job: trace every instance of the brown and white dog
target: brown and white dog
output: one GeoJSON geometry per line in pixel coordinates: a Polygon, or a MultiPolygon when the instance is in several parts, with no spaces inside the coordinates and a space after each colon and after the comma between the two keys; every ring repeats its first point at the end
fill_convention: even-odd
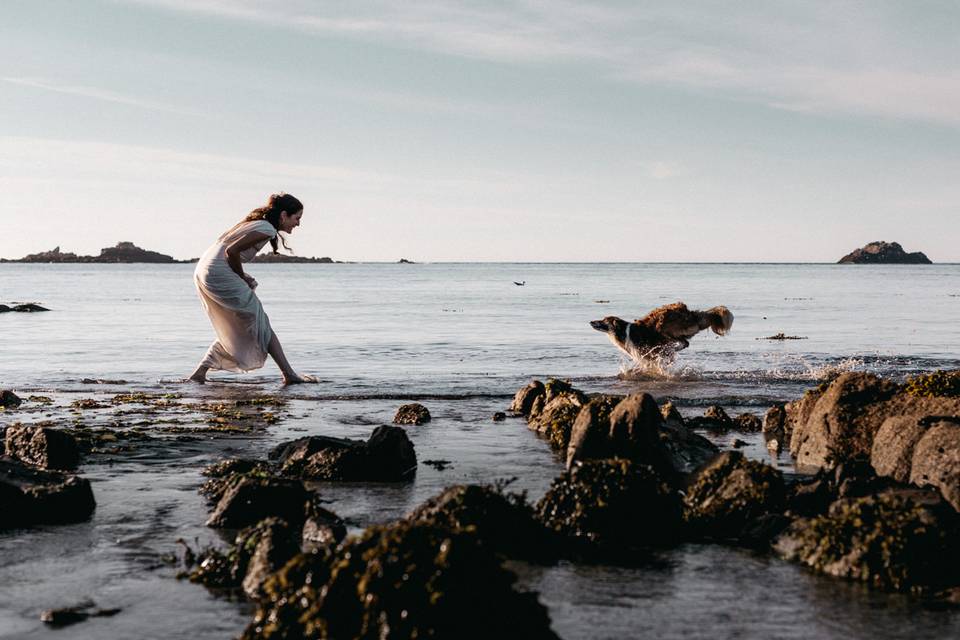
{"type": "Polygon", "coordinates": [[[594,329],[605,333],[617,348],[638,362],[654,359],[672,358],[673,354],[689,346],[689,339],[701,331],[709,328],[719,335],[725,335],[733,325],[733,315],[725,306],[717,306],[705,311],[689,310],[683,302],[660,306],[632,323],[615,316],[610,316],[589,323],[594,329]]]}

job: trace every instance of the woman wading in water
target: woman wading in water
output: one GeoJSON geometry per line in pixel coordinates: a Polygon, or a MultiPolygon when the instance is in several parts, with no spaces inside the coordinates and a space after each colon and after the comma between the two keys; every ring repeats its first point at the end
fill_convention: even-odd
{"type": "MultiPolygon", "coordinates": [[[[206,382],[206,374],[211,369],[244,372],[262,367],[268,353],[281,369],[284,384],[315,382],[314,378],[297,374],[290,365],[255,292],[258,283],[243,271],[242,263],[249,262],[269,240],[274,253],[278,253],[278,232],[291,233],[300,223],[304,207],[297,198],[288,194],[275,194],[270,197],[267,205],[254,210],[242,221],[222,235],[200,258],[194,273],[195,282],[201,302],[214,327],[217,337],[195,371],[188,379],[200,383],[206,382]]],[[[288,248],[282,236],[279,241],[288,248]]]]}

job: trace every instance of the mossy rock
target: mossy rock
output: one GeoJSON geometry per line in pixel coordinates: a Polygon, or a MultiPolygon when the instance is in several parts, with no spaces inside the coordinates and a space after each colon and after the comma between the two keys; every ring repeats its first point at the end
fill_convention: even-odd
{"type": "Polygon", "coordinates": [[[765,514],[783,512],[785,501],[785,490],[782,475],[778,470],[759,462],[745,459],[740,452],[729,451],[721,454],[694,474],[684,497],[684,520],[691,535],[699,538],[722,539],[734,539],[739,538],[750,523],[765,514]]]}
{"type": "Polygon", "coordinates": [[[313,638],[326,639],[477,638],[518,637],[555,640],[556,636],[550,629],[548,613],[533,594],[514,591],[515,578],[473,531],[458,532],[421,522],[400,521],[391,525],[368,528],[361,536],[351,537],[336,549],[297,555],[265,583],[265,597],[242,637],[246,639],[313,638]]]}
{"type": "Polygon", "coordinates": [[[904,386],[904,391],[911,395],[919,397],[960,397],[960,371],[948,371],[938,370],[931,373],[917,376],[907,380],[904,386]]]}
{"type": "Polygon", "coordinates": [[[625,553],[638,546],[663,543],[674,539],[680,523],[681,511],[679,497],[653,467],[634,463],[622,458],[582,461],[555,479],[546,494],[536,505],[537,516],[545,526],[566,540],[574,553],[625,553]]]}
{"type": "Polygon", "coordinates": [[[802,563],[821,573],[861,581],[886,590],[921,592],[960,585],[960,548],[957,544],[958,530],[956,513],[945,505],[921,504],[897,492],[835,502],[828,515],[795,521],[777,541],[775,548],[782,557],[802,563]]]}

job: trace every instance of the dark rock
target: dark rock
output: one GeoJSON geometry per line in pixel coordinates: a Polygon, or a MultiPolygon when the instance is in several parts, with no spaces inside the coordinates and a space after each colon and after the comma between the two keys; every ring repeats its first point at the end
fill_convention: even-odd
{"type": "Polygon", "coordinates": [[[567,447],[574,422],[580,410],[587,402],[586,396],[581,392],[572,388],[568,382],[551,379],[546,383],[542,410],[530,416],[528,420],[528,426],[546,437],[553,448],[565,452],[567,447]]]}
{"type": "Polygon", "coordinates": [[[5,408],[15,408],[21,405],[22,401],[14,392],[5,389],[0,391],[0,407],[5,408]]]}
{"type": "Polygon", "coordinates": [[[0,530],[37,524],[62,524],[79,522],[89,519],[96,506],[89,480],[57,472],[38,469],[9,458],[0,458],[0,506],[0,530]]]}
{"type": "Polygon", "coordinates": [[[342,541],[346,536],[346,526],[343,520],[334,513],[317,505],[312,505],[308,512],[308,516],[303,526],[302,535],[302,543],[307,548],[315,548],[334,545],[342,541]]]}
{"type": "Polygon", "coordinates": [[[663,421],[660,409],[655,400],[648,393],[630,394],[616,405],[609,417],[610,428],[609,435],[610,445],[615,454],[646,462],[660,462],[660,456],[652,455],[656,448],[659,437],[659,431],[663,421]]]}
{"type": "Polygon", "coordinates": [[[398,481],[409,480],[415,472],[417,463],[414,447],[403,428],[382,425],[376,428],[367,442],[331,437],[313,436],[278,445],[271,453],[269,457],[281,460],[283,473],[309,479],[369,481],[398,481]]]}
{"type": "Polygon", "coordinates": [[[735,423],[722,407],[714,405],[707,408],[702,417],[695,417],[686,421],[688,427],[695,429],[702,429],[720,432],[728,431],[735,428],[735,423]]]}
{"type": "Polygon", "coordinates": [[[602,395],[593,398],[579,411],[572,427],[566,455],[566,465],[569,470],[576,461],[588,459],[608,457],[613,454],[610,444],[610,416],[613,410],[621,401],[622,396],[602,395]]]}
{"type": "Polygon", "coordinates": [[[23,304],[15,305],[12,309],[12,311],[17,312],[23,312],[27,313],[38,312],[42,312],[49,311],[49,309],[37,304],[33,303],[25,303],[23,304]]]}
{"type": "Polygon", "coordinates": [[[393,419],[394,424],[417,425],[421,425],[431,420],[431,416],[429,410],[421,404],[417,403],[405,404],[399,407],[393,419]]]}
{"type": "Polygon", "coordinates": [[[303,522],[308,502],[311,500],[312,495],[299,480],[276,478],[262,478],[243,477],[229,486],[217,504],[207,521],[207,526],[218,528],[240,528],[253,525],[267,517],[276,516],[296,526],[303,522]]]}
{"type": "Polygon", "coordinates": [[[263,585],[267,578],[300,552],[300,531],[292,527],[284,520],[277,518],[268,518],[259,522],[252,530],[239,534],[235,545],[238,556],[249,554],[242,583],[242,588],[249,598],[256,600],[261,597],[263,585]]]}
{"type": "Polygon", "coordinates": [[[785,490],[781,473],[775,469],[759,462],[745,459],[740,452],[728,451],[720,454],[705,466],[692,475],[684,500],[684,519],[693,535],[701,538],[724,539],[738,539],[753,520],[770,513],[783,512],[785,497],[785,490]]]}
{"type": "Polygon", "coordinates": [[[733,428],[738,431],[746,433],[758,433],[762,431],[763,424],[760,417],[751,413],[742,413],[733,420],[733,428]]]}
{"type": "Polygon", "coordinates": [[[931,425],[915,446],[913,456],[909,481],[920,486],[930,485],[938,488],[945,499],[955,510],[960,511],[960,423],[948,421],[940,421],[931,425]]]}
{"type": "Polygon", "coordinates": [[[761,429],[765,440],[769,446],[775,442],[772,447],[779,451],[788,441],[788,435],[786,429],[787,414],[784,405],[778,404],[770,408],[764,416],[761,429]]]}
{"type": "Polygon", "coordinates": [[[838,264],[932,264],[928,257],[921,252],[906,253],[901,245],[895,242],[875,241],[846,255],[838,261],[838,264]]]}
{"type": "Polygon", "coordinates": [[[880,588],[898,591],[920,591],[957,585],[960,558],[956,541],[959,534],[956,512],[941,501],[918,499],[909,492],[888,492],[880,495],[837,501],[826,515],[797,520],[778,538],[775,548],[782,557],[805,564],[820,572],[839,577],[863,581],[880,588]]]}
{"type": "Polygon", "coordinates": [[[804,477],[796,481],[787,489],[787,512],[794,516],[809,517],[826,513],[831,504],[839,499],[861,497],[878,493],[890,489],[895,483],[891,480],[877,475],[866,458],[855,458],[844,462],[831,469],[822,469],[812,476],[804,477]]]}
{"type": "Polygon", "coordinates": [[[247,459],[238,459],[234,458],[218,462],[208,466],[201,473],[210,478],[200,487],[199,492],[213,502],[219,502],[229,487],[244,477],[257,478],[267,478],[277,475],[272,465],[266,462],[247,459]]]}
{"type": "Polygon", "coordinates": [[[257,254],[251,261],[255,263],[296,263],[325,264],[333,264],[335,261],[329,257],[307,257],[277,253],[268,253],[257,254]]]}
{"type": "Polygon", "coordinates": [[[242,638],[266,640],[302,638],[507,638],[554,639],[546,609],[537,602],[535,594],[514,591],[515,576],[503,568],[497,556],[474,533],[405,520],[393,524],[370,528],[358,537],[349,538],[339,547],[296,556],[265,583],[265,597],[242,638]]]}
{"type": "Polygon", "coordinates": [[[106,609],[95,609],[96,605],[93,601],[86,601],[78,605],[56,609],[48,609],[43,611],[40,616],[41,621],[51,627],[64,627],[84,621],[92,617],[109,617],[115,615],[122,610],[118,608],[106,609]]]}
{"type": "Polygon", "coordinates": [[[492,417],[493,422],[500,422],[506,420],[506,413],[502,412],[495,412],[492,417]]]}
{"type": "Polygon", "coordinates": [[[535,400],[546,392],[542,382],[535,380],[518,391],[513,397],[513,402],[511,402],[509,411],[519,414],[526,418],[530,417],[531,412],[535,400]]]}
{"type": "Polygon", "coordinates": [[[533,510],[527,503],[523,495],[507,493],[496,487],[475,485],[456,485],[447,488],[412,511],[407,517],[408,521],[425,523],[457,532],[469,531],[475,533],[484,545],[509,558],[541,562],[553,560],[555,556],[548,533],[534,517],[533,510]]]}
{"type": "Polygon", "coordinates": [[[79,462],[79,450],[75,437],[63,431],[44,427],[13,425],[6,428],[5,447],[6,455],[44,469],[65,470],[74,470],[79,462]]]}
{"type": "Polygon", "coordinates": [[[582,461],[555,479],[546,494],[536,505],[537,516],[546,527],[565,539],[578,552],[622,555],[639,546],[674,541],[680,526],[681,508],[679,496],[653,467],[634,463],[622,458],[582,461]]]}
{"type": "Polygon", "coordinates": [[[718,447],[704,437],[695,433],[682,424],[672,420],[666,420],[661,427],[659,434],[659,446],[662,457],[677,474],[689,474],[713,458],[719,451],[718,447]]]}
{"type": "Polygon", "coordinates": [[[679,411],[672,402],[669,401],[661,406],[661,412],[664,422],[674,422],[682,426],[684,425],[684,420],[679,411]]]}

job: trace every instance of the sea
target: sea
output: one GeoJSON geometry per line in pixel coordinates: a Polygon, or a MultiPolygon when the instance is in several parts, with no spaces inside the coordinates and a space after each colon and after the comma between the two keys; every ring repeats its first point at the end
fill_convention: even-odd
{"type": "MultiPolygon", "coordinates": [[[[212,403],[271,393],[288,401],[281,421],[252,433],[162,439],[126,453],[89,457],[78,472],[91,481],[98,508],[88,523],[0,532],[0,638],[233,638],[250,620],[251,606],[175,577],[181,545],[226,544],[204,524],[209,507],[197,492],[205,465],[230,456],[262,457],[281,441],[312,434],[364,438],[379,424],[389,424],[398,405],[415,400],[427,406],[434,420],[408,430],[419,460],[445,460],[446,465],[420,465],[413,483],[317,483],[327,507],[346,519],[351,531],[397,518],[451,484],[501,482],[537,501],[563,469],[558,456],[518,418],[494,423],[493,413],[506,410],[514,393],[532,379],[565,378],[586,392],[649,392],[660,401],[672,400],[685,417],[700,415],[710,405],[761,415],[773,404],[791,400],[839,371],[868,371],[896,380],[931,370],[960,368],[960,265],[698,264],[575,263],[248,264],[259,283],[257,292],[292,365],[319,382],[283,388],[275,364],[247,374],[212,372],[207,386],[184,383],[214,337],[194,289],[191,265],[21,264],[0,264],[0,303],[37,302],[50,312],[0,314],[0,388],[50,401],[0,413],[0,424],[47,422],[67,427],[86,419],[76,400],[105,401],[120,393],[142,392],[212,403]],[[637,319],[657,306],[678,301],[698,310],[724,304],[736,317],[729,335],[700,334],[672,361],[638,370],[589,322],[609,315],[637,319]],[[44,609],[92,603],[121,611],[60,630],[39,621],[44,609]]],[[[819,576],[769,555],[718,545],[686,544],[652,552],[648,560],[629,567],[567,563],[545,568],[511,562],[519,588],[536,591],[562,638],[960,638],[960,611],[939,609],[916,597],[877,592],[858,584],[819,576]]],[[[794,474],[789,454],[769,452],[758,433],[710,436],[722,448],[738,443],[746,454],[794,474]]],[[[124,411],[109,409],[88,419],[95,424],[122,424],[124,411]]]]}

